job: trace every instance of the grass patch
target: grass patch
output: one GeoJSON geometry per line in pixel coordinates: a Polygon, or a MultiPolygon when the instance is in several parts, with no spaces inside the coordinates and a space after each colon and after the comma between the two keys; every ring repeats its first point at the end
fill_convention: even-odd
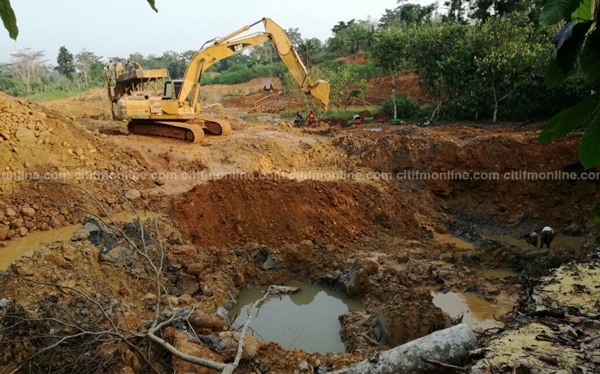
{"type": "Polygon", "coordinates": [[[26,98],[32,101],[37,102],[45,102],[62,99],[75,96],[85,91],[66,91],[58,90],[56,91],[51,91],[38,93],[26,96],[26,98]]]}

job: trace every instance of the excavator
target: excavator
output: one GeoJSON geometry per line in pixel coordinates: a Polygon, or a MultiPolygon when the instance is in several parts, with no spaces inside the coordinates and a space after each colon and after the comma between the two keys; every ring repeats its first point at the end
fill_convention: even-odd
{"type": "Polygon", "coordinates": [[[226,120],[202,115],[202,109],[198,100],[202,74],[214,63],[237,54],[268,41],[273,44],[278,54],[303,92],[316,98],[320,102],[322,109],[326,109],[329,103],[330,84],[322,80],[312,81],[306,68],[283,29],[269,18],[264,18],[254,23],[246,26],[223,37],[210,40],[192,57],[181,80],[170,80],[166,69],[138,69],[120,74],[114,69],[105,68],[105,81],[111,106],[112,115],[114,120],[128,121],[129,133],[173,138],[195,143],[203,142],[205,134],[220,136],[228,135],[232,128],[226,120]],[[244,36],[238,36],[261,22],[266,31],[244,36]]]}

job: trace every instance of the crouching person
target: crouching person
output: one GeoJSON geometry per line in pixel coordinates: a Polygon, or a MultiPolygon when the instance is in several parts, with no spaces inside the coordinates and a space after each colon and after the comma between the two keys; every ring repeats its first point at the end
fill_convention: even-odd
{"type": "Polygon", "coordinates": [[[552,228],[548,226],[547,226],[542,229],[541,234],[541,248],[544,248],[544,244],[545,245],[549,248],[550,248],[550,244],[553,240],[554,236],[554,232],[552,228]]]}
{"type": "Polygon", "coordinates": [[[532,233],[528,233],[521,236],[522,239],[525,239],[526,243],[534,246],[537,247],[538,243],[538,234],[535,232],[530,232],[532,233]]]}

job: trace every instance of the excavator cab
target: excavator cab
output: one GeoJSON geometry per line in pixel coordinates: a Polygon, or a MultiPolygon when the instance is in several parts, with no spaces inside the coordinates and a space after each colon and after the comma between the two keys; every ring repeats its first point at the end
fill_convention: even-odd
{"type": "Polygon", "coordinates": [[[165,83],[163,99],[166,100],[175,100],[179,95],[183,82],[183,80],[179,79],[177,80],[172,80],[165,83]]]}

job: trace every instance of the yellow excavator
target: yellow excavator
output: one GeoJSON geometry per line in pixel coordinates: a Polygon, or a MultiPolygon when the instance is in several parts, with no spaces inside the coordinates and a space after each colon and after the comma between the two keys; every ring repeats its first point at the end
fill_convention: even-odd
{"type": "Polygon", "coordinates": [[[195,143],[203,142],[205,133],[220,136],[228,135],[231,130],[230,124],[223,119],[201,115],[201,106],[198,100],[202,75],[212,64],[268,41],[274,45],[275,49],[304,93],[318,99],[323,109],[328,107],[330,86],[327,81],[311,81],[306,68],[283,29],[269,18],[264,18],[223,37],[206,42],[211,44],[197,52],[191,59],[182,80],[169,80],[167,69],[138,69],[122,74],[116,73],[123,69],[105,68],[106,85],[111,105],[112,115],[114,120],[127,120],[129,133],[175,138],[195,143]],[[265,31],[245,36],[237,37],[259,23],[263,23],[265,31]]]}

